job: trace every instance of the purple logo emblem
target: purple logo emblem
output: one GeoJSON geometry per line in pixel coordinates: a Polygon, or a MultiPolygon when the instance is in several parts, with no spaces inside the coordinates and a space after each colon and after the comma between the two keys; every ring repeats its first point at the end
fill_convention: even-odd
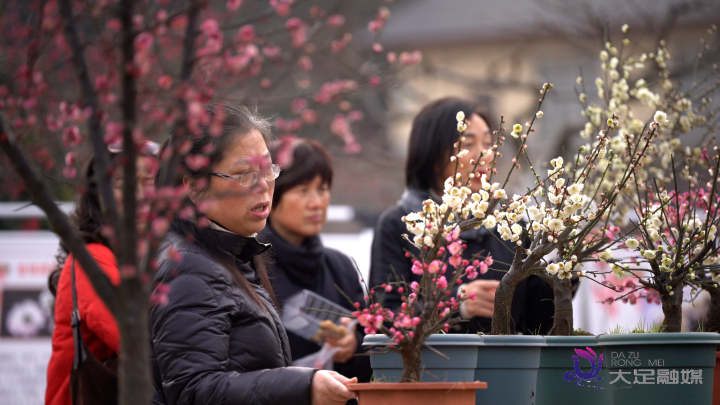
{"type": "Polygon", "coordinates": [[[574,349],[577,355],[572,355],[574,362],[574,371],[569,371],[565,373],[564,380],[574,382],[575,385],[581,387],[587,387],[601,389],[605,389],[602,387],[590,385],[588,384],[602,380],[602,377],[598,377],[602,367],[603,354],[598,357],[590,347],[586,347],[587,351],[580,349],[574,349]],[[589,361],[591,365],[591,369],[589,373],[583,372],[580,367],[580,361],[579,356],[589,361]]]}

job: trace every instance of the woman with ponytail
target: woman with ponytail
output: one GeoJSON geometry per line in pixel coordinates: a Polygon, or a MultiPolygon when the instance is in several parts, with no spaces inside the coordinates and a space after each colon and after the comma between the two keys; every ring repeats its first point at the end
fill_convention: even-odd
{"type": "Polygon", "coordinates": [[[166,302],[151,309],[151,327],[154,375],[156,384],[155,404],[231,404],[235,405],[306,404],[342,404],[356,396],[344,386],[357,380],[346,378],[335,372],[293,367],[287,335],[278,314],[277,303],[268,279],[264,258],[271,246],[258,242],[255,235],[265,227],[273,198],[274,184],[280,170],[279,166],[272,164],[268,147],[271,135],[269,123],[244,106],[211,106],[206,113],[206,121],[212,123],[193,139],[191,147],[182,163],[183,173],[176,184],[186,189],[186,210],[174,219],[160,255],[156,284],[168,292],[166,302]]]}

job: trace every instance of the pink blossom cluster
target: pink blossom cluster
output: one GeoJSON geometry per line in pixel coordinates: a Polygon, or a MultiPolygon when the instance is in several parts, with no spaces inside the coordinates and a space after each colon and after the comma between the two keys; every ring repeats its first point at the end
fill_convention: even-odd
{"type": "MultiPolygon", "coordinates": [[[[466,246],[459,236],[459,227],[453,231],[448,232],[445,238],[446,245],[438,248],[436,255],[426,263],[422,259],[406,254],[407,257],[412,257],[412,273],[423,277],[421,282],[414,281],[407,285],[403,282],[386,283],[376,287],[381,292],[390,293],[395,292],[399,294],[402,302],[400,309],[394,317],[388,317],[379,304],[372,304],[369,308],[355,314],[358,318],[360,324],[366,327],[366,332],[371,333],[381,332],[391,337],[393,345],[400,345],[408,339],[414,339],[419,326],[424,333],[430,333],[427,328],[431,327],[426,319],[429,315],[438,328],[448,331],[450,326],[449,319],[459,308],[460,303],[467,299],[474,300],[477,296],[472,293],[466,295],[464,291],[458,291],[457,295],[453,296],[453,288],[462,283],[463,279],[470,280],[475,279],[479,273],[488,272],[488,266],[493,264],[493,259],[489,256],[482,261],[476,258],[469,260],[461,258],[466,246]],[[418,302],[432,302],[434,306],[432,314],[428,314],[418,302]],[[387,323],[379,322],[378,314],[387,323]]],[[[370,291],[371,298],[375,293],[374,289],[370,291]]]]}
{"type": "MultiPolygon", "coordinates": [[[[375,303],[366,308],[361,311],[358,310],[353,312],[353,316],[357,319],[359,324],[365,328],[364,331],[367,334],[376,334],[386,320],[388,321],[392,321],[394,317],[394,313],[388,309],[382,308],[379,303],[375,303]]],[[[355,303],[356,308],[359,308],[360,304],[359,303],[355,303]]]]}
{"type": "Polygon", "coordinates": [[[307,35],[308,25],[297,17],[293,17],[288,19],[285,25],[286,30],[287,30],[291,37],[291,43],[294,48],[299,48],[307,42],[307,35]]]}
{"type": "Polygon", "coordinates": [[[374,19],[368,23],[368,29],[371,33],[376,34],[380,32],[384,26],[390,16],[390,10],[386,7],[382,6],[384,7],[380,7],[374,19]]]}
{"type": "Polygon", "coordinates": [[[337,114],[332,121],[330,127],[332,133],[336,136],[342,139],[345,143],[345,152],[350,154],[360,152],[361,146],[357,141],[353,133],[350,125],[351,121],[351,115],[337,114]]]}
{"type": "Polygon", "coordinates": [[[317,103],[322,105],[330,102],[337,96],[341,94],[350,92],[358,89],[358,83],[354,80],[335,80],[323,83],[318,92],[314,94],[314,99],[317,103]]]}
{"type": "Polygon", "coordinates": [[[617,298],[609,297],[602,301],[603,304],[612,304],[618,300],[633,305],[637,304],[639,299],[645,299],[648,304],[661,304],[661,299],[659,293],[654,289],[641,286],[630,280],[628,280],[624,283],[613,283],[608,280],[601,281],[601,284],[605,285],[620,293],[625,293],[621,297],[617,298]],[[625,294],[626,289],[630,291],[625,294]]]}

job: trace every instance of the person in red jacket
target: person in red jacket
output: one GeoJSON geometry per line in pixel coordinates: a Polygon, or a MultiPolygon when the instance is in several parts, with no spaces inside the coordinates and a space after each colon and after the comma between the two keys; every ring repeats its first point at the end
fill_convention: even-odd
{"type": "MultiPolygon", "coordinates": [[[[48,367],[45,405],[71,405],[70,386],[70,378],[73,361],[74,349],[71,316],[73,309],[71,285],[71,264],[74,257],[69,253],[62,268],[51,274],[49,281],[50,289],[57,294],[54,311],[55,323],[52,338],[52,353],[48,367]]],[[[96,293],[83,269],[76,260],[75,264],[76,290],[79,310],[82,321],[81,330],[83,338],[89,349],[101,363],[116,356],[119,351],[119,330],[115,319],[107,307],[96,293]]],[[[90,159],[85,171],[86,191],[81,194],[72,217],[73,222],[86,242],[86,247],[99,266],[115,285],[119,284],[120,277],[115,255],[109,247],[108,240],[101,235],[102,214],[98,189],[94,173],[94,160],[90,159]]],[[[154,159],[150,156],[157,153],[158,145],[153,143],[147,143],[143,149],[147,152],[138,158],[138,199],[143,198],[143,190],[152,186],[154,159]]],[[[117,203],[122,202],[122,170],[116,170],[113,176],[113,188],[117,203]]]]}

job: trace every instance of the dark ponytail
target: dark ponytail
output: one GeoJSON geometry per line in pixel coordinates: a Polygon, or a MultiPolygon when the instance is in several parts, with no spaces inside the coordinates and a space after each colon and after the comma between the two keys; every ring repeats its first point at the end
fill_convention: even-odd
{"type": "MultiPolygon", "coordinates": [[[[76,205],[71,217],[72,222],[79,232],[85,244],[94,243],[100,243],[110,248],[108,240],[102,235],[101,230],[103,225],[101,208],[97,182],[95,175],[95,167],[94,158],[91,157],[84,168],[83,172],[84,189],[80,191],[76,205]]],[[[61,240],[59,252],[56,256],[57,266],[50,274],[48,278],[48,287],[51,293],[55,296],[57,292],[57,287],[60,275],[68,256],[69,252],[61,240]]]]}

